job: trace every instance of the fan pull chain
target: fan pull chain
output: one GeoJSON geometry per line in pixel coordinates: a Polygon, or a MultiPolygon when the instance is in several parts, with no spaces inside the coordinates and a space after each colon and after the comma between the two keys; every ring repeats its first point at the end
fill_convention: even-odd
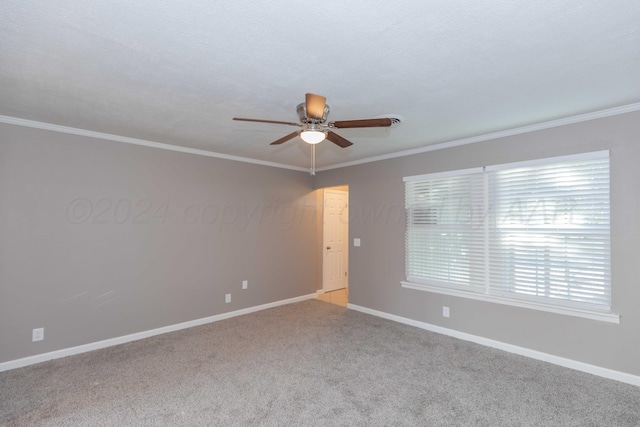
{"type": "Polygon", "coordinates": [[[312,151],[311,156],[311,166],[310,173],[313,177],[315,174],[315,152],[316,144],[310,144],[311,146],[312,151]]]}

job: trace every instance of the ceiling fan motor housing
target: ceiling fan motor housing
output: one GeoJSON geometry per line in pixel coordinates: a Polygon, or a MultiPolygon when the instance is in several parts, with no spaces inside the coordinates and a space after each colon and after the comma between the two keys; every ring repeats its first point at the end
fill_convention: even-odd
{"type": "Polygon", "coordinates": [[[306,103],[299,103],[296,109],[299,118],[302,123],[325,123],[327,119],[330,109],[329,105],[325,103],[322,119],[318,120],[318,119],[307,118],[306,103]]]}

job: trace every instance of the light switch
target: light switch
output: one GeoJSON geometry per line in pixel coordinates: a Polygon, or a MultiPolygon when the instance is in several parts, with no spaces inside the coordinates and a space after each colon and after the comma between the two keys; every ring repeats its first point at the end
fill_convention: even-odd
{"type": "Polygon", "coordinates": [[[361,242],[360,238],[354,238],[354,242],[353,243],[355,247],[359,247],[361,246],[361,242]]]}

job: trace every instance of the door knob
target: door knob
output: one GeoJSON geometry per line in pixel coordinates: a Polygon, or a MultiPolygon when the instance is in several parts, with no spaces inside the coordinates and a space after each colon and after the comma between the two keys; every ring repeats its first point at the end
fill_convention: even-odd
{"type": "Polygon", "coordinates": [[[329,246],[328,245],[326,249],[329,250],[332,248],[329,246]]]}

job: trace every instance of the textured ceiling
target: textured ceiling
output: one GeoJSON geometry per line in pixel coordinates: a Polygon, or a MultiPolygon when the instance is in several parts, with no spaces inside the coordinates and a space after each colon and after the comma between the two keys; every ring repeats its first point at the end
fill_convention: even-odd
{"type": "Polygon", "coordinates": [[[471,1],[358,1],[328,0],[318,3],[289,0],[263,2],[190,0],[163,2],[153,0],[92,2],[81,0],[3,0],[0,18],[0,115],[308,168],[311,149],[297,138],[276,148],[267,144],[292,131],[288,126],[231,121],[234,116],[297,121],[295,109],[308,91],[326,96],[331,107],[330,120],[344,120],[395,114],[406,118],[400,126],[389,129],[350,129],[337,132],[356,144],[344,150],[326,141],[318,146],[317,165],[323,167],[640,102],[640,4],[639,0],[471,1]]]}

